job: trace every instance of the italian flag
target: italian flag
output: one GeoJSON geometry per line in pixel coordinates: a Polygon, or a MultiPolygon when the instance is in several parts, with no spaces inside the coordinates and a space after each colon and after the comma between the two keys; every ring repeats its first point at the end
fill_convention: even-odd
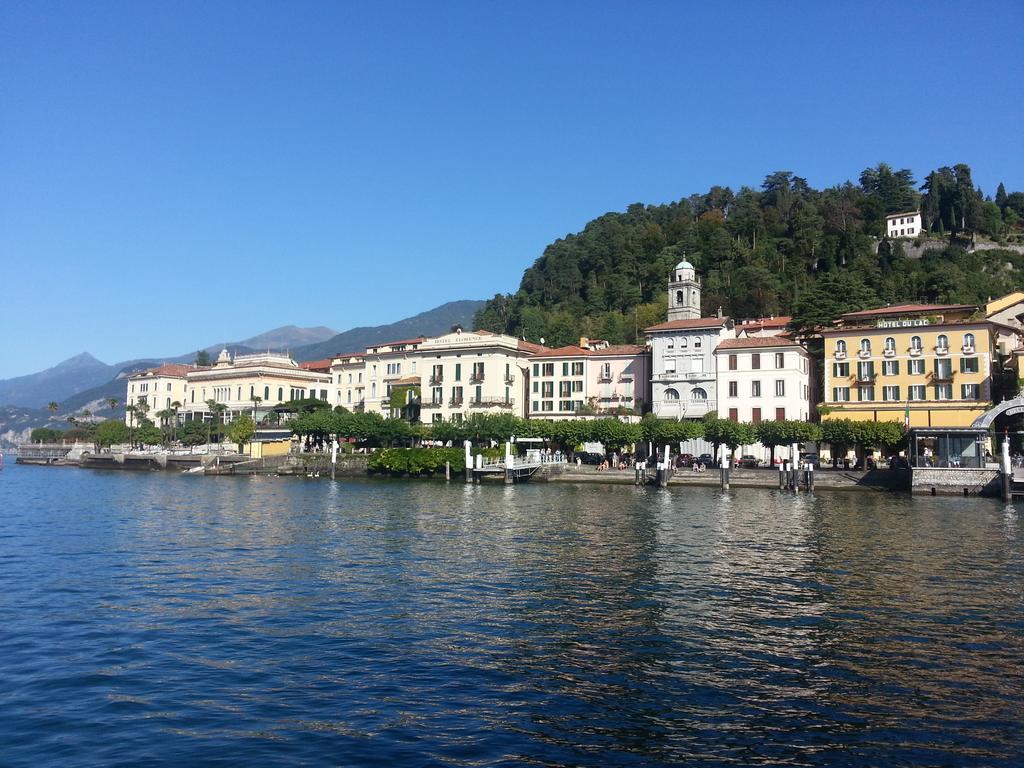
{"type": "Polygon", "coordinates": [[[910,412],[909,397],[906,403],[904,417],[904,423],[905,429],[909,429],[910,425],[910,412]]]}

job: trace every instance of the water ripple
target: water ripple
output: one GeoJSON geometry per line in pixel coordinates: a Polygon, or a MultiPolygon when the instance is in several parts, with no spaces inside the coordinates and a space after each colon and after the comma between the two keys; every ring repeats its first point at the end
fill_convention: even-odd
{"type": "Polygon", "coordinates": [[[300,482],[270,478],[197,478],[127,473],[65,472],[17,466],[0,476],[0,708],[0,765],[293,764],[511,766],[600,765],[1020,765],[1024,760],[1024,543],[1016,508],[983,501],[840,494],[797,498],[773,492],[523,485],[514,488],[395,482],[300,482]]]}

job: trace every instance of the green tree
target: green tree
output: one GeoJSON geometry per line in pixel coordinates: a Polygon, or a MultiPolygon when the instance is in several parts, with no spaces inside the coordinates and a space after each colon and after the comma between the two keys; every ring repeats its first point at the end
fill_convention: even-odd
{"type": "Polygon", "coordinates": [[[59,407],[58,403],[54,401],[50,401],[47,406],[47,410],[52,414],[54,414],[58,411],[59,407]]]}
{"type": "Polygon", "coordinates": [[[194,362],[195,366],[206,367],[210,366],[211,362],[209,353],[205,350],[199,350],[196,354],[194,362]]]}
{"type": "Polygon", "coordinates": [[[124,444],[128,442],[130,438],[128,428],[123,421],[116,419],[109,419],[102,422],[97,425],[93,434],[93,439],[97,446],[106,447],[117,444],[124,444]]]}
{"type": "Polygon", "coordinates": [[[252,419],[247,415],[241,415],[233,420],[228,426],[227,434],[230,440],[238,445],[240,453],[244,448],[245,444],[251,441],[255,433],[255,425],[252,419]]]}
{"type": "Polygon", "coordinates": [[[55,443],[61,440],[63,434],[61,431],[51,428],[45,427],[33,429],[30,434],[30,441],[34,443],[55,443]]]}
{"type": "Polygon", "coordinates": [[[149,446],[160,444],[164,436],[151,420],[145,418],[135,432],[135,439],[138,444],[149,446]]]}

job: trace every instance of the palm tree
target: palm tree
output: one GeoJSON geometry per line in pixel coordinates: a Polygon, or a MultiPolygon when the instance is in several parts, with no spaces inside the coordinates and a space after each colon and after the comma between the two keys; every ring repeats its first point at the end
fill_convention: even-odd
{"type": "Polygon", "coordinates": [[[253,402],[253,423],[256,424],[257,423],[256,412],[262,402],[262,396],[254,395],[250,398],[253,402]]]}
{"type": "Polygon", "coordinates": [[[130,447],[134,445],[133,440],[133,428],[136,415],[139,411],[135,405],[127,405],[125,410],[128,416],[129,438],[129,445],[130,447]]]}
{"type": "Polygon", "coordinates": [[[179,401],[173,401],[170,406],[173,413],[171,424],[172,436],[172,441],[176,439],[176,431],[178,420],[178,413],[182,405],[179,401]]]}
{"type": "Polygon", "coordinates": [[[111,397],[106,400],[107,404],[112,411],[115,409],[118,403],[118,399],[114,397],[111,397]]]}
{"type": "Polygon", "coordinates": [[[208,424],[208,431],[207,444],[209,445],[211,441],[211,430],[213,421],[215,420],[219,423],[221,422],[222,414],[226,411],[227,407],[213,399],[208,399],[206,403],[211,414],[211,418],[208,424]]]}
{"type": "Polygon", "coordinates": [[[174,410],[168,408],[157,412],[155,415],[159,417],[162,430],[166,439],[167,436],[166,429],[170,421],[175,414],[174,410]]]}
{"type": "Polygon", "coordinates": [[[48,411],[52,414],[55,414],[59,408],[59,404],[54,401],[50,401],[47,406],[48,411]]]}

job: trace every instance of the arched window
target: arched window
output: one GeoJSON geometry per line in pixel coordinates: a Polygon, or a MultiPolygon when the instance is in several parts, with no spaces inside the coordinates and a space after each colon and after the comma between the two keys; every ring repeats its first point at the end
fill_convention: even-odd
{"type": "Polygon", "coordinates": [[[277,394],[277,399],[279,402],[283,402],[283,388],[279,386],[277,394]]]}
{"type": "Polygon", "coordinates": [[[677,290],[676,295],[676,305],[678,306],[684,304],[684,290],[677,290]]]}
{"type": "Polygon", "coordinates": [[[942,349],[948,348],[948,337],[944,334],[940,334],[937,338],[937,348],[942,349]]]}
{"type": "Polygon", "coordinates": [[[847,345],[845,340],[840,339],[836,343],[836,352],[845,354],[847,351],[847,345]]]}
{"type": "Polygon", "coordinates": [[[920,336],[912,336],[910,344],[911,349],[919,351],[922,349],[922,340],[920,336]]]}
{"type": "Polygon", "coordinates": [[[870,339],[865,338],[860,341],[860,351],[863,353],[871,353],[871,344],[870,339]]]}
{"type": "Polygon", "coordinates": [[[886,352],[895,352],[896,347],[896,343],[894,337],[887,337],[884,343],[884,347],[886,352]]]}
{"type": "Polygon", "coordinates": [[[975,344],[975,337],[973,333],[966,333],[963,339],[963,343],[964,347],[974,348],[975,344]]]}
{"type": "Polygon", "coordinates": [[[691,392],[691,399],[695,401],[707,401],[707,392],[703,388],[699,388],[694,388],[691,392]]]}
{"type": "Polygon", "coordinates": [[[264,398],[262,398],[266,401],[269,401],[269,395],[270,389],[269,391],[269,386],[265,386],[264,393],[264,398]]]}
{"type": "Polygon", "coordinates": [[[166,409],[170,409],[171,407],[171,400],[168,396],[168,398],[166,398],[166,409]]]}
{"type": "Polygon", "coordinates": [[[679,400],[679,394],[677,390],[673,388],[670,388],[665,390],[664,396],[665,400],[675,401],[679,400]]]}
{"type": "Polygon", "coordinates": [[[682,348],[686,348],[688,343],[688,341],[686,337],[682,337],[680,340],[680,347],[682,348]]]}

